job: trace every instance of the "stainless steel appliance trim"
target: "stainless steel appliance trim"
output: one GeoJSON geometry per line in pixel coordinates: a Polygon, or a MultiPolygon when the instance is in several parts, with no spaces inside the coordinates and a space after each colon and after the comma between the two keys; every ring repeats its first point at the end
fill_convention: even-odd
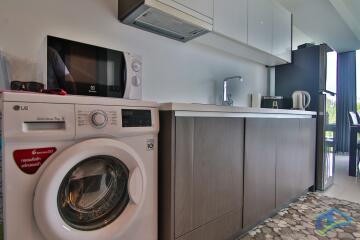
{"type": "Polygon", "coordinates": [[[314,117],[312,115],[300,114],[283,114],[277,113],[279,114],[273,113],[245,113],[247,112],[241,113],[217,112],[205,112],[185,111],[175,111],[175,116],[178,117],[217,117],[248,118],[276,118],[301,119],[305,119],[314,117]]]}

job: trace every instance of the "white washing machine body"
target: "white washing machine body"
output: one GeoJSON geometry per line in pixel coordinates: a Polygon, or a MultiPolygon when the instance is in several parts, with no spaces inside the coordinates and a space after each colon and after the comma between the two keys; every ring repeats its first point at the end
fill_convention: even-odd
{"type": "Polygon", "coordinates": [[[1,93],[2,131],[2,189],[3,221],[5,239],[59,240],[64,239],[90,240],[94,239],[135,240],[157,240],[157,136],[159,129],[158,111],[155,103],[107,98],[70,96],[53,96],[37,94],[13,93],[1,93]]]}

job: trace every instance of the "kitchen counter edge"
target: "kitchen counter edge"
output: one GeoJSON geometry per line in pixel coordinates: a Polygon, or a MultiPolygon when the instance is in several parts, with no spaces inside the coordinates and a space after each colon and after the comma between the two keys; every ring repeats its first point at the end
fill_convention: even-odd
{"type": "Polygon", "coordinates": [[[235,106],[226,106],[206,104],[186,103],[164,103],[160,105],[160,111],[175,111],[175,116],[184,117],[234,117],[257,118],[311,118],[316,117],[317,113],[313,111],[292,110],[286,109],[280,109],[258,108],[245,107],[235,106]]]}

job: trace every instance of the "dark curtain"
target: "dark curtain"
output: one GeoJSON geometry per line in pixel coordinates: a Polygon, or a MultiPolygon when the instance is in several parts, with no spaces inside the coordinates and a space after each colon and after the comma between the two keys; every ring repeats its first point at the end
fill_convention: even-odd
{"type": "Polygon", "coordinates": [[[337,118],[336,120],[337,130],[336,134],[337,138],[337,145],[336,147],[338,152],[349,152],[349,120],[348,115],[349,111],[356,111],[356,51],[351,51],[353,52],[338,53],[337,72],[337,118]]]}

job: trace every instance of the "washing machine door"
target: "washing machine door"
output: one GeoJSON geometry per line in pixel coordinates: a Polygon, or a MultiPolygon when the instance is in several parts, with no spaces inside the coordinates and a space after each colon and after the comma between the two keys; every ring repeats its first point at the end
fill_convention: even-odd
{"type": "Polygon", "coordinates": [[[46,239],[75,239],[79,240],[118,239],[131,225],[143,203],[146,184],[146,179],[144,167],[142,161],[136,152],[129,146],[122,142],[110,139],[93,139],[75,144],[57,155],[45,169],[36,188],[34,198],[34,213],[37,225],[46,239]]]}

